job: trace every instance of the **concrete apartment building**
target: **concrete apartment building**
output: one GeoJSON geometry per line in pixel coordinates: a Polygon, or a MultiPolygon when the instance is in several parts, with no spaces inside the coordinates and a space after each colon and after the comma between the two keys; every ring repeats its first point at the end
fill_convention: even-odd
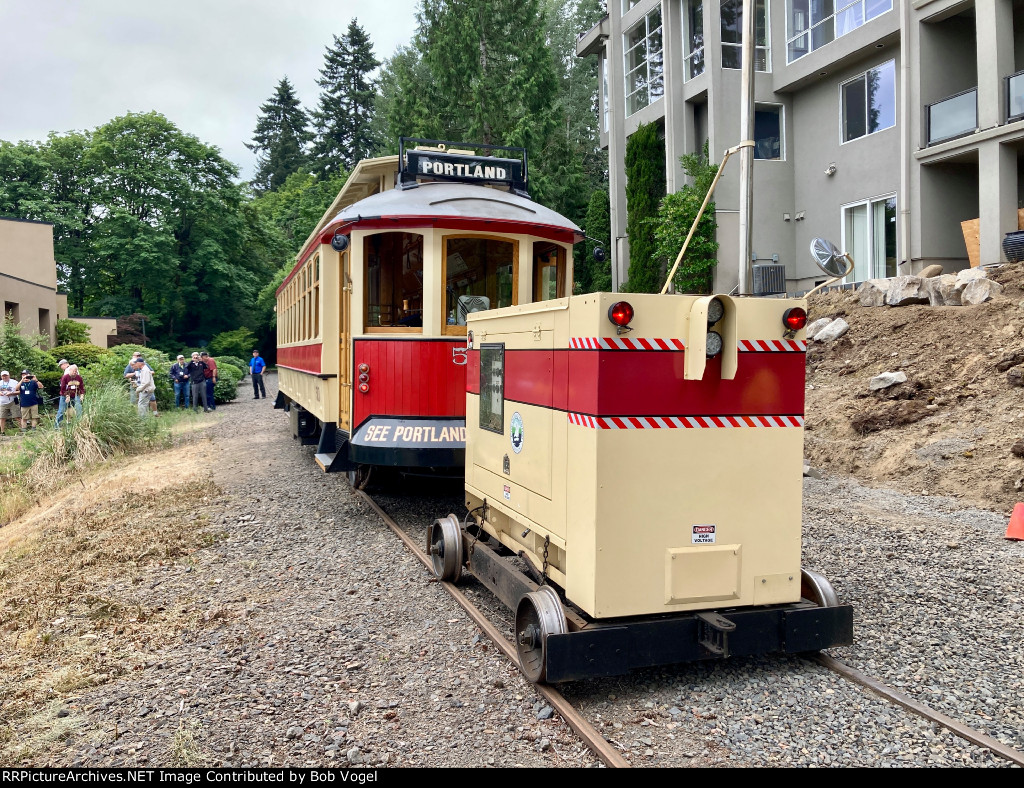
{"type": "MultiPolygon", "coordinates": [[[[854,256],[857,267],[848,281],[913,273],[934,262],[953,272],[974,262],[995,263],[1004,259],[1001,246],[1005,233],[1017,230],[1024,183],[1021,172],[1024,120],[1024,0],[755,0],[756,43],[753,249],[759,263],[776,257],[785,267],[788,290],[803,290],[823,279],[807,252],[814,236],[828,237],[854,256]]],[[[627,137],[642,123],[659,123],[664,133],[668,191],[676,191],[685,182],[678,156],[700,150],[707,138],[713,162],[739,141],[742,0],[607,0],[608,15],[578,39],[577,55],[599,55],[601,72],[601,143],[609,152],[613,277],[617,287],[628,275],[624,157],[627,137]]],[[[729,292],[738,281],[740,176],[739,157],[731,158],[716,192],[719,250],[715,290],[729,292]]]]}
{"type": "Polygon", "coordinates": [[[50,347],[56,342],[56,320],[68,317],[67,296],[58,292],[56,265],[54,257],[52,225],[48,223],[0,217],[0,301],[3,307],[3,315],[21,324],[23,335],[43,334],[49,337],[50,347]]]}

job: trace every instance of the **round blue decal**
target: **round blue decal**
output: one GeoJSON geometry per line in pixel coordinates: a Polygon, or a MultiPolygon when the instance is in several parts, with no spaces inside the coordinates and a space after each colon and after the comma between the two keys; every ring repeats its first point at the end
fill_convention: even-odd
{"type": "Polygon", "coordinates": [[[521,452],[523,446],[524,434],[523,421],[519,412],[515,412],[511,419],[510,435],[513,451],[517,454],[521,452]]]}

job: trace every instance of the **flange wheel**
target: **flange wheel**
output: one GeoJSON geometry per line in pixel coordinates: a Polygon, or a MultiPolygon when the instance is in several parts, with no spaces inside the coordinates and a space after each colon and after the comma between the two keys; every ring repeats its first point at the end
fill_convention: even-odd
{"type": "Polygon", "coordinates": [[[515,618],[516,645],[521,667],[526,677],[537,684],[546,680],[547,648],[548,635],[565,634],[567,630],[566,621],[560,599],[557,593],[551,586],[545,585],[532,592],[525,594],[518,603],[515,618]]]}
{"type": "Polygon", "coordinates": [[[829,581],[822,575],[806,569],[801,569],[801,596],[821,607],[835,607],[839,605],[838,597],[829,581]]]}
{"type": "Polygon", "coordinates": [[[350,484],[354,489],[361,490],[365,489],[369,482],[372,470],[372,466],[364,465],[359,465],[348,471],[348,479],[350,484]]]}
{"type": "Polygon", "coordinates": [[[428,528],[427,537],[427,549],[430,556],[432,568],[435,575],[439,580],[455,583],[460,579],[462,568],[463,546],[462,533],[459,521],[453,513],[437,520],[428,528]]]}

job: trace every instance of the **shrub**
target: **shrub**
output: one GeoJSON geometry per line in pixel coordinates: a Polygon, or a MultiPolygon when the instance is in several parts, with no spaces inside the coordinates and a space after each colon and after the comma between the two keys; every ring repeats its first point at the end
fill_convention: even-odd
{"type": "Polygon", "coordinates": [[[215,357],[222,355],[228,355],[242,357],[248,356],[257,345],[257,339],[248,328],[242,327],[234,330],[223,332],[214,336],[210,341],[208,351],[215,357]]]}
{"type": "Polygon", "coordinates": [[[45,352],[33,346],[33,342],[21,335],[21,326],[8,317],[0,326],[0,367],[9,371],[20,379],[20,370],[28,369],[37,375],[57,369],[55,361],[45,352]]]}
{"type": "Polygon", "coordinates": [[[141,352],[147,363],[153,371],[156,389],[158,407],[162,409],[173,407],[173,386],[169,377],[171,362],[167,355],[152,348],[148,348],[137,345],[126,344],[116,346],[107,351],[105,356],[81,371],[88,392],[91,386],[109,385],[119,387],[121,391],[127,392],[129,385],[124,377],[124,370],[135,351],[141,352]]]}
{"type": "Polygon", "coordinates": [[[658,293],[663,283],[661,273],[666,260],[658,257],[653,230],[648,220],[656,216],[660,202],[665,195],[666,183],[664,156],[664,141],[660,139],[657,124],[640,124],[627,141],[625,158],[627,215],[627,233],[629,240],[630,259],[626,291],[640,293],[658,293]]]}
{"type": "Polygon", "coordinates": [[[85,344],[89,342],[90,333],[89,328],[86,324],[70,319],[58,319],[56,326],[56,346],[61,346],[75,344],[85,344]]]}
{"type": "Polygon", "coordinates": [[[76,364],[80,367],[84,367],[94,363],[110,354],[109,350],[87,343],[76,343],[58,347],[48,351],[54,365],[62,358],[66,359],[72,364],[76,364]]]}
{"type": "Polygon", "coordinates": [[[245,359],[237,356],[223,355],[225,356],[215,356],[215,359],[218,364],[227,363],[238,368],[241,372],[243,378],[248,374],[249,364],[245,359]]]}
{"type": "Polygon", "coordinates": [[[216,404],[223,404],[232,401],[237,398],[238,386],[241,380],[241,376],[236,368],[230,365],[224,365],[218,368],[218,378],[214,388],[214,399],[216,404]]]}

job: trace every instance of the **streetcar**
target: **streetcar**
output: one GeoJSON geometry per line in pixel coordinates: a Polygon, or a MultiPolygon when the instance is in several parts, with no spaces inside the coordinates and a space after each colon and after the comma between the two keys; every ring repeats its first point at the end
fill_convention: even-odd
{"type": "Polygon", "coordinates": [[[563,298],[573,289],[573,246],[584,237],[573,221],[529,199],[527,153],[523,148],[401,138],[398,155],[361,160],[302,247],[293,268],[276,292],[279,393],[274,406],[289,413],[293,437],[316,447],[316,461],[323,470],[347,472],[354,487],[364,487],[373,469],[384,466],[415,472],[461,473],[465,460],[467,317],[477,312],[563,298]]]}

